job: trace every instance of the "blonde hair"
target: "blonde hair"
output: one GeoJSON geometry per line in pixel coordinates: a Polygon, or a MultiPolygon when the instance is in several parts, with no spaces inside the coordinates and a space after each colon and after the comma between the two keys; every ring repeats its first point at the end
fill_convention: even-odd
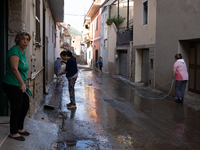
{"type": "Polygon", "coordinates": [[[23,37],[27,35],[28,37],[29,35],[29,42],[31,40],[31,36],[30,33],[23,30],[22,30],[16,35],[15,40],[16,45],[18,45],[20,41],[22,38],[23,37]]]}

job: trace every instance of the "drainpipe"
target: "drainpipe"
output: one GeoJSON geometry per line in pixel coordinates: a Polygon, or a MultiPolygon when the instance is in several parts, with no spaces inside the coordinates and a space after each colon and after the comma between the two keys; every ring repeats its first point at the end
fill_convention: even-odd
{"type": "Polygon", "coordinates": [[[45,40],[46,36],[46,31],[45,33],[46,29],[46,20],[45,22],[46,18],[46,3],[45,5],[46,0],[43,0],[43,46],[44,44],[43,48],[43,69],[44,67],[43,72],[43,93],[46,93],[46,88],[45,83],[46,85],[46,81],[45,78],[46,80],[45,73],[46,72],[45,65],[45,59],[46,61],[45,56],[45,51],[46,47],[45,43],[46,44],[45,40]]]}
{"type": "Polygon", "coordinates": [[[127,30],[129,27],[129,0],[127,0],[127,30]]]}
{"type": "Polygon", "coordinates": [[[119,33],[119,0],[118,1],[118,16],[117,25],[117,29],[119,33]]]}

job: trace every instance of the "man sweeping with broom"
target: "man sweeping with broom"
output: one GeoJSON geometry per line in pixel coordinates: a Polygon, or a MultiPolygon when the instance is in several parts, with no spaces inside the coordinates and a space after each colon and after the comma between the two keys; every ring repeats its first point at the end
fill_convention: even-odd
{"type": "Polygon", "coordinates": [[[66,67],[65,71],[61,72],[62,73],[57,73],[57,76],[59,76],[63,74],[66,74],[66,76],[68,80],[70,100],[71,102],[67,104],[67,108],[70,109],[75,109],[76,107],[75,96],[75,92],[74,88],[75,84],[76,81],[78,76],[78,72],[76,58],[74,57],[73,56],[71,52],[69,51],[62,51],[60,54],[60,55],[62,59],[61,63],[67,60],[66,67]]]}

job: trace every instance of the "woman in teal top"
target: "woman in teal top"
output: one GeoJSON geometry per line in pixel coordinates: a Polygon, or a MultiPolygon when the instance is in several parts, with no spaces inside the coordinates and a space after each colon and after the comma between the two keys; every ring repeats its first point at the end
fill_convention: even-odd
{"type": "Polygon", "coordinates": [[[7,54],[6,65],[6,74],[4,77],[2,82],[4,91],[6,94],[10,103],[10,108],[11,112],[10,117],[10,133],[9,137],[17,140],[24,141],[25,139],[22,135],[29,135],[30,133],[24,130],[23,127],[25,117],[27,112],[29,108],[29,100],[28,96],[24,93],[26,89],[26,83],[27,77],[26,77],[29,66],[28,66],[24,49],[28,46],[28,44],[31,39],[31,37],[29,33],[24,31],[21,31],[16,35],[15,40],[16,45],[15,45],[11,48],[10,49],[7,54]]]}

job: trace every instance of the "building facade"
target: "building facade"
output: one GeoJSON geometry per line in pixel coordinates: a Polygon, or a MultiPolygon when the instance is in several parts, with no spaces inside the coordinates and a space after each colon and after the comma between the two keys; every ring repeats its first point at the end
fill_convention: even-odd
{"type": "Polygon", "coordinates": [[[98,60],[101,53],[100,45],[101,41],[101,9],[100,11],[101,0],[94,0],[86,16],[86,18],[90,18],[91,19],[90,28],[91,35],[92,41],[93,54],[92,55],[92,67],[95,68],[95,67],[98,68],[98,64],[96,63],[98,60]]]}
{"type": "MultiPolygon", "coordinates": [[[[174,57],[176,53],[181,53],[187,65],[189,75],[189,79],[186,90],[192,93],[200,94],[200,80],[198,79],[199,73],[199,61],[200,56],[199,39],[200,39],[198,27],[200,14],[198,12],[200,11],[199,4],[200,4],[198,0],[192,2],[188,0],[183,3],[179,0],[175,2],[171,0],[167,1],[161,0],[160,1],[154,0],[143,0],[142,2],[139,0],[134,0],[134,21],[133,44],[133,54],[131,58],[132,64],[132,76],[131,80],[135,82],[143,82],[147,83],[149,87],[155,88],[170,81],[171,79],[171,74],[174,62],[174,57]]],[[[168,93],[171,85],[169,84],[159,88],[162,92],[168,93]]],[[[171,94],[175,96],[175,90],[173,89],[171,94]]]]}
{"type": "MultiPolygon", "coordinates": [[[[51,0],[4,0],[1,1],[2,5],[2,14],[1,18],[3,26],[0,27],[2,31],[4,39],[1,45],[1,50],[2,62],[0,67],[2,71],[1,74],[1,81],[5,73],[5,63],[7,51],[14,45],[15,45],[14,40],[16,35],[20,30],[24,30],[30,33],[32,38],[26,50],[26,56],[29,67],[27,75],[27,86],[31,91],[35,100],[39,103],[43,95],[43,93],[48,91],[48,87],[53,79],[53,63],[55,59],[55,54],[57,50],[55,46],[56,21],[63,21],[63,12],[64,0],[58,0],[55,6],[55,1],[51,0]]],[[[7,101],[1,87],[1,94],[3,98],[0,103],[2,108],[0,114],[3,115],[8,115],[8,109],[7,101]]],[[[31,101],[29,115],[31,116],[36,108],[36,104],[31,101]]]]}

